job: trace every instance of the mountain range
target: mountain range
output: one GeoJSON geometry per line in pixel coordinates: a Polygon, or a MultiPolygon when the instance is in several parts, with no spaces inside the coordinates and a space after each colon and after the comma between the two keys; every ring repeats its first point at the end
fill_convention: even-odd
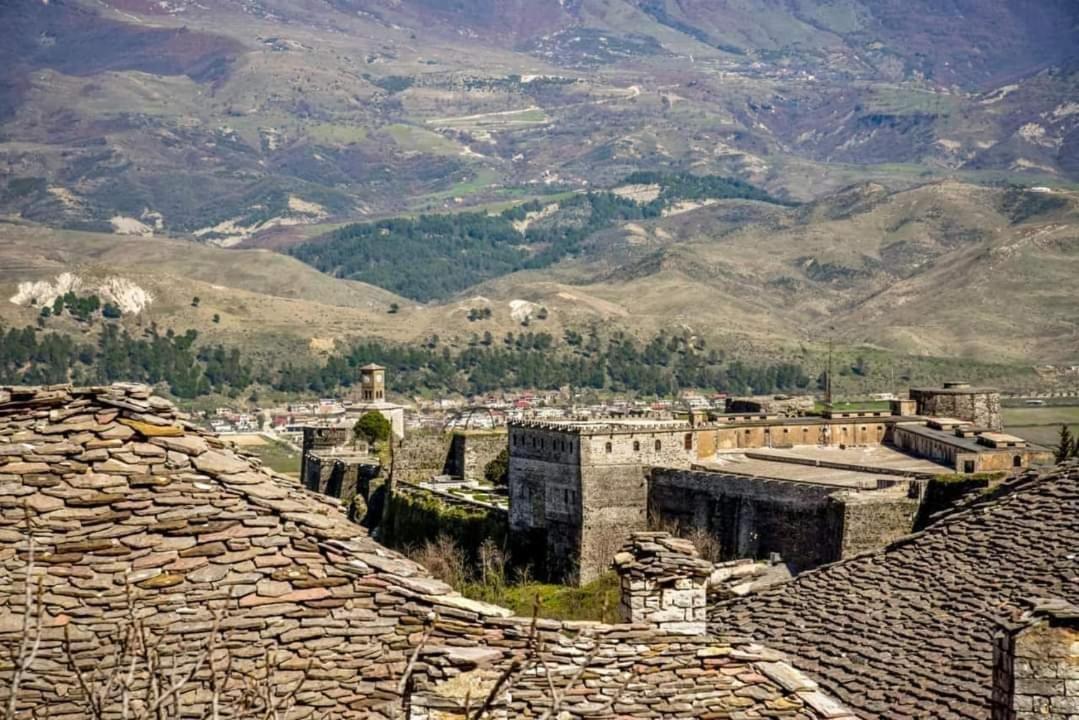
{"type": "MultiPolygon", "coordinates": [[[[200,327],[208,337],[272,348],[327,350],[361,333],[414,342],[434,332],[464,340],[476,333],[613,323],[643,334],[678,326],[764,348],[835,338],[896,352],[1016,361],[1069,362],[1079,351],[1076,322],[1077,188],[1079,184],[1079,6],[1069,1],[967,0],[509,0],[19,0],[0,7],[0,290],[5,296],[0,322],[31,323],[38,317],[31,296],[49,297],[62,273],[73,273],[89,288],[119,276],[153,296],[123,320],[200,327]],[[424,296],[412,281],[312,261],[347,225],[472,211],[494,215],[526,205],[552,214],[527,221],[562,228],[572,199],[613,192],[644,207],[665,184],[627,182],[642,169],[666,177],[730,177],[752,185],[770,200],[714,197],[673,200],[653,217],[622,217],[593,228],[558,255],[528,233],[496,266],[424,296]]],[[[449,265],[414,265],[416,274],[444,275],[466,259],[449,255],[449,265]]]]}

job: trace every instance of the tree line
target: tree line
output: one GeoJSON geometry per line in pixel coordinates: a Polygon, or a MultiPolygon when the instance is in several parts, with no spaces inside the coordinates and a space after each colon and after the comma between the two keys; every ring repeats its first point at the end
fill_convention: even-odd
{"type": "Polygon", "coordinates": [[[644,342],[620,332],[604,338],[594,329],[585,333],[569,330],[559,339],[546,332],[523,332],[460,347],[445,346],[436,335],[417,345],[398,345],[371,338],[354,343],[347,352],[320,362],[275,362],[254,366],[238,348],[197,344],[198,333],[192,329],[180,334],[152,326],[137,336],[118,326],[106,325],[94,342],[76,342],[72,337],[30,328],[0,330],[0,382],[21,384],[139,382],[167,385],[171,393],[180,398],[194,398],[213,393],[237,394],[257,385],[295,394],[331,394],[350,387],[359,377],[358,367],[375,361],[391,369],[393,389],[401,394],[483,394],[500,390],[528,389],[549,390],[566,386],[647,396],[670,396],[688,388],[736,393],[765,393],[806,389],[812,382],[800,365],[792,363],[754,364],[728,358],[722,349],[706,347],[703,340],[679,334],[663,334],[644,342]]]}
{"type": "Polygon", "coordinates": [[[216,392],[234,392],[247,388],[256,380],[251,368],[237,348],[227,349],[219,345],[195,346],[199,334],[193,329],[179,335],[170,329],[162,333],[154,324],[140,335],[130,335],[126,329],[110,324],[103,327],[96,341],[80,343],[70,336],[52,332],[39,332],[34,327],[0,329],[0,384],[51,384],[71,382],[78,384],[98,384],[122,381],[166,385],[174,396],[190,399],[216,392]]]}

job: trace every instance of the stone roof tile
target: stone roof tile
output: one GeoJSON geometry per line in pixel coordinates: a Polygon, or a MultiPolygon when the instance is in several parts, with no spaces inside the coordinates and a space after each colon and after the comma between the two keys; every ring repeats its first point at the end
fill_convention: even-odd
{"type": "MultiPolygon", "coordinates": [[[[43,617],[41,651],[15,700],[20,718],[74,718],[87,716],[70,660],[86,675],[110,670],[129,613],[137,613],[158,647],[189,664],[204,650],[217,623],[216,648],[229,651],[237,671],[259,673],[269,661],[277,690],[296,690],[290,718],[398,718],[402,691],[412,697],[412,707],[460,708],[462,686],[478,693],[500,674],[512,672],[512,695],[496,698],[495,707],[511,717],[541,717],[553,707],[552,685],[561,698],[559,718],[791,718],[809,720],[852,717],[773,653],[744,639],[668,635],[642,625],[612,626],[511,617],[505,609],[463,598],[411,560],[379,545],[345,517],[337,501],[319,496],[233,452],[221,439],[198,429],[167,402],[141,386],[0,388],[0,644],[11,650],[20,642],[29,557],[43,617]]],[[[204,671],[182,694],[192,713],[210,697],[204,671]]],[[[12,665],[0,663],[0,702],[10,690],[12,665]]]]}
{"type": "Polygon", "coordinates": [[[1018,615],[1031,597],[1054,596],[1073,603],[1079,600],[1079,465],[1072,463],[1040,475],[1031,471],[1002,486],[996,493],[891,546],[807,572],[789,582],[748,597],[718,604],[711,611],[712,628],[742,633],[786,653],[797,667],[811,673],[823,688],[865,716],[885,718],[930,717],[945,720],[988,717],[992,690],[993,636],[1000,624],[1018,615]]]}

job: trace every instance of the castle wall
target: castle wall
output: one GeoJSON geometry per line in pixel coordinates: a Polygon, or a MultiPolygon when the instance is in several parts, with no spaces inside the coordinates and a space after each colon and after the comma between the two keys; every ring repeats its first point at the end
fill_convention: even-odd
{"type": "Polygon", "coordinates": [[[702,434],[714,434],[714,447],[719,450],[757,449],[773,447],[790,447],[800,445],[836,446],[841,445],[878,445],[890,439],[891,424],[873,419],[863,418],[842,422],[792,424],[780,423],[702,430],[702,434]]]}
{"type": "Polygon", "coordinates": [[[912,532],[921,504],[918,486],[903,482],[894,487],[870,492],[845,492],[837,494],[834,499],[842,504],[843,519],[840,557],[845,558],[885,546],[912,532]]]}
{"type": "Polygon", "coordinates": [[[853,492],[839,487],[719,473],[656,468],[650,475],[648,491],[648,511],[655,520],[675,523],[684,529],[699,528],[706,530],[719,541],[724,559],[763,558],[774,552],[800,570],[835,561],[872,547],[880,547],[912,530],[919,499],[909,497],[906,482],[882,491],[853,492]]]}
{"type": "Polygon", "coordinates": [[[486,467],[503,450],[507,448],[508,438],[507,432],[503,430],[491,431],[471,431],[457,431],[452,434],[446,466],[446,473],[470,482],[483,480],[486,467]]]}
{"type": "Polygon", "coordinates": [[[575,578],[580,565],[582,516],[581,501],[581,457],[580,438],[574,433],[511,427],[509,431],[510,460],[509,481],[510,530],[512,534],[533,540],[534,564],[544,566],[544,576],[557,579],[575,578]]]}
{"type": "Polygon", "coordinates": [[[947,388],[939,389],[910,389],[910,399],[916,402],[918,415],[933,417],[949,417],[968,421],[979,427],[999,431],[1003,428],[999,392],[991,389],[972,389],[968,391],[947,388]]]}
{"type": "Polygon", "coordinates": [[[409,433],[408,437],[404,439],[395,451],[395,471],[397,479],[414,483],[424,482],[437,475],[447,474],[446,470],[449,441],[446,434],[438,430],[418,430],[409,433]]]}

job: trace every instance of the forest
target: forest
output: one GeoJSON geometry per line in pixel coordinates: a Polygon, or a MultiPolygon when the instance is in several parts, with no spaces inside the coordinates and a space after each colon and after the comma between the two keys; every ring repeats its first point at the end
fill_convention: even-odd
{"type": "Polygon", "coordinates": [[[180,334],[152,326],[136,336],[116,324],[104,325],[95,342],[78,343],[69,336],[32,327],[0,329],[0,384],[26,384],[140,382],[161,386],[178,398],[191,399],[213,393],[233,395],[260,386],[291,394],[333,394],[351,386],[359,376],[358,367],[375,361],[391,369],[393,391],[405,395],[476,395],[500,390],[578,388],[661,397],[689,388],[735,393],[765,393],[805,389],[812,382],[800,365],[788,363],[754,365],[730,359],[722,349],[706,347],[701,339],[668,333],[643,342],[621,333],[602,338],[595,329],[584,333],[568,330],[561,339],[544,332],[509,333],[497,339],[487,334],[463,347],[449,347],[433,336],[420,345],[395,345],[376,339],[357,340],[346,353],[321,361],[272,363],[254,366],[238,348],[196,344],[199,336],[193,329],[180,334]]]}
{"type": "Polygon", "coordinates": [[[663,190],[657,199],[644,205],[606,191],[578,194],[558,202],[557,213],[534,223],[521,232],[514,224],[544,209],[549,203],[536,199],[495,214],[468,212],[392,219],[348,225],[322,237],[292,248],[293,256],[323,272],[344,278],[366,282],[421,302],[444,299],[478,283],[516,271],[546,267],[581,252],[583,242],[592,234],[618,223],[659,217],[670,204],[685,199],[732,198],[779,202],[763,190],[742,181],[726,177],[683,174],[636,173],[626,178],[625,183],[661,184],[663,190]]]}

